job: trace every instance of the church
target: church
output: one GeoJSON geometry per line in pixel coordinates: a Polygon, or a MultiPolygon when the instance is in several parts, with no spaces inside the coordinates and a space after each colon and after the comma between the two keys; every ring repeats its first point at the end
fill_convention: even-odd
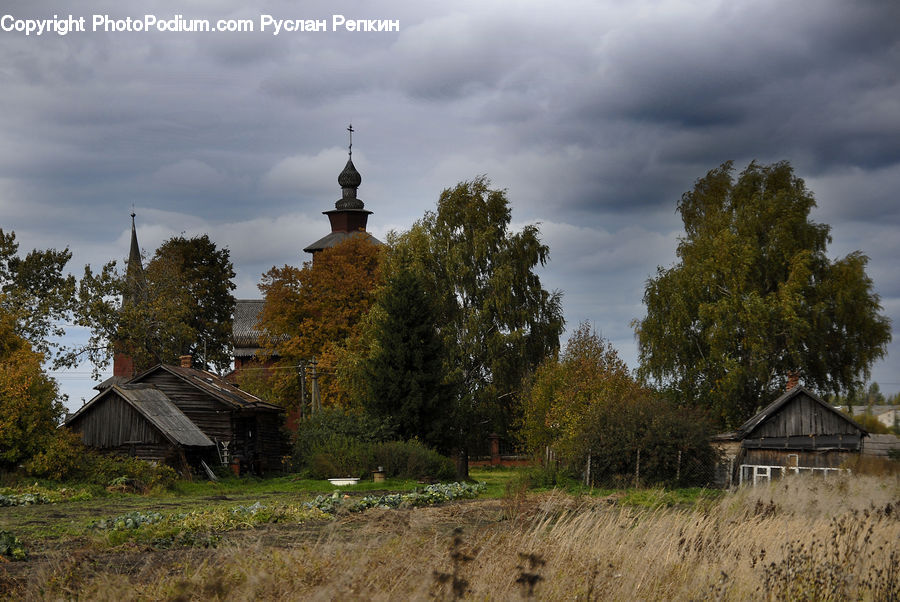
{"type": "MultiPolygon", "coordinates": [[[[260,347],[257,323],[265,302],[261,299],[236,300],[233,317],[232,336],[234,355],[234,371],[225,377],[192,367],[192,356],[181,356],[180,366],[160,364],[138,373],[133,359],[121,345],[115,345],[113,375],[96,387],[99,393],[66,419],[65,426],[81,434],[84,444],[98,449],[167,463],[184,470],[201,465],[232,465],[236,471],[260,474],[277,469],[290,448],[283,432],[285,410],[236,387],[237,375],[253,360],[260,347]]],[[[384,244],[366,231],[369,212],[357,194],[363,179],[352,162],[352,125],[348,161],[337,178],[342,194],[332,209],[322,212],[329,217],[331,232],[303,249],[315,260],[316,254],[353,237],[362,237],[376,245],[384,244]]],[[[146,284],[132,212],[131,241],[126,273],[126,292],[123,296],[123,307],[146,302],[146,284]]]]}
{"type": "MultiPolygon", "coordinates": [[[[347,128],[351,136],[348,151],[348,160],[337,180],[341,190],[341,197],[334,204],[334,208],[323,212],[329,219],[331,229],[330,233],[305,247],[303,251],[311,254],[314,262],[317,253],[337,245],[352,237],[360,236],[377,245],[384,244],[366,231],[368,218],[373,212],[366,209],[363,200],[358,197],[358,189],[362,182],[362,177],[352,162],[352,136],[353,130],[352,125],[347,128]]],[[[228,376],[233,382],[241,369],[246,367],[260,349],[260,333],[257,328],[258,319],[265,303],[262,299],[238,299],[235,306],[233,325],[234,372],[228,376]]]]}

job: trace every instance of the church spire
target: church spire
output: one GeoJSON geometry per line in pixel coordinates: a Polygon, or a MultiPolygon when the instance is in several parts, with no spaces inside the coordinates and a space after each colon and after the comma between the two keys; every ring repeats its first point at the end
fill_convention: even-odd
{"type": "Polygon", "coordinates": [[[131,239],[129,256],[127,261],[125,289],[123,293],[123,305],[132,302],[139,302],[146,299],[146,282],[142,265],[140,250],[136,234],[135,219],[136,214],[132,211],[131,216],[132,220],[131,239]]]}
{"type": "Polygon", "coordinates": [[[354,131],[353,127],[351,122],[348,126],[347,130],[349,133],[349,144],[348,149],[349,159],[352,160],[352,135],[354,131]]]}
{"type": "Polygon", "coordinates": [[[366,232],[367,220],[372,211],[366,209],[362,200],[357,197],[357,190],[361,183],[362,179],[360,174],[355,167],[352,160],[352,136],[355,131],[351,123],[346,129],[349,135],[348,154],[348,161],[338,177],[338,183],[342,190],[342,197],[335,202],[335,208],[322,213],[328,216],[331,226],[331,233],[304,248],[304,251],[314,254],[324,249],[333,247],[349,237],[361,234],[376,244],[383,244],[366,232]]]}

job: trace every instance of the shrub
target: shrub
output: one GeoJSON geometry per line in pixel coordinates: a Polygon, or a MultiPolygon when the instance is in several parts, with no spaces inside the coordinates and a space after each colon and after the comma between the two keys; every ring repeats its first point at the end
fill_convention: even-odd
{"type": "Polygon", "coordinates": [[[312,477],[321,479],[342,476],[361,477],[369,471],[374,463],[372,451],[372,444],[341,434],[334,434],[315,442],[307,452],[308,462],[306,467],[312,477]]]}
{"type": "Polygon", "coordinates": [[[374,445],[373,454],[375,460],[374,464],[383,468],[387,476],[403,478],[418,478],[426,476],[439,480],[445,480],[453,478],[455,474],[455,468],[452,460],[427,447],[416,439],[407,442],[397,441],[386,442],[374,445]]]}
{"type": "Polygon", "coordinates": [[[338,410],[325,410],[309,420],[302,422],[299,426],[294,446],[293,461],[296,469],[312,478],[320,479],[344,476],[366,477],[380,465],[388,477],[417,478],[425,476],[437,479],[448,479],[454,476],[453,462],[416,440],[406,442],[389,440],[395,435],[391,423],[360,413],[346,414],[338,410]]]}
{"type": "MultiPolygon", "coordinates": [[[[311,418],[300,423],[296,435],[292,457],[295,468],[302,469],[310,467],[313,463],[313,458],[318,454],[334,451],[341,455],[341,459],[337,463],[339,469],[347,457],[355,454],[355,450],[349,449],[351,441],[366,443],[386,441],[394,438],[394,430],[388,421],[379,420],[363,413],[345,413],[336,409],[325,409],[311,418]]],[[[319,458],[316,462],[323,463],[328,458],[319,458]]]]}
{"type": "Polygon", "coordinates": [[[113,455],[106,455],[88,449],[81,443],[79,435],[64,429],[59,429],[48,446],[25,465],[25,472],[30,476],[61,481],[76,481],[108,487],[116,479],[128,479],[135,483],[137,489],[171,488],[179,476],[171,467],[164,465],[157,465],[135,458],[113,455]]]}
{"type": "Polygon", "coordinates": [[[46,447],[25,464],[26,473],[30,475],[59,481],[79,478],[88,471],[86,465],[88,461],[85,455],[89,453],[82,443],[80,435],[66,429],[58,429],[54,436],[46,447]]]}

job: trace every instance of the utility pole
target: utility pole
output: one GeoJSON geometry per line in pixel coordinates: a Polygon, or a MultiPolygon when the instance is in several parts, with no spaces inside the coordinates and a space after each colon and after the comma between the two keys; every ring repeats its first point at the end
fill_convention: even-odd
{"type": "Polygon", "coordinates": [[[317,414],[321,411],[321,402],[318,382],[317,365],[318,363],[315,355],[309,363],[311,367],[311,380],[312,384],[311,403],[312,407],[310,412],[313,416],[317,414]]]}
{"type": "Polygon", "coordinates": [[[301,420],[306,418],[306,360],[301,360],[297,367],[298,368],[300,384],[300,404],[299,402],[300,416],[301,420]]]}

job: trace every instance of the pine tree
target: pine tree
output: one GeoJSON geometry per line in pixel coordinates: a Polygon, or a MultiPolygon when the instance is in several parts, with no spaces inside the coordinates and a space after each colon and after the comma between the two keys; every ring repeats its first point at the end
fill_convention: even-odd
{"type": "Polygon", "coordinates": [[[452,397],[445,381],[445,349],[436,328],[436,314],[421,279],[410,269],[402,268],[390,276],[373,309],[374,315],[372,336],[375,348],[365,362],[366,404],[368,410],[376,416],[391,419],[399,435],[405,439],[415,437],[443,451],[447,451],[451,441],[449,433],[453,420],[452,397]]]}

